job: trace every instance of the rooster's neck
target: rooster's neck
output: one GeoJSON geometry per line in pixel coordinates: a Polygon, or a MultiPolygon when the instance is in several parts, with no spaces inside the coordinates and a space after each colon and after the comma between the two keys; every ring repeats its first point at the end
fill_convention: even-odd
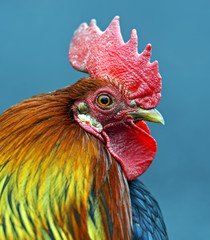
{"type": "MultiPolygon", "coordinates": [[[[67,97],[58,97],[51,94],[42,94],[27,100],[9,109],[0,116],[0,170],[3,176],[0,181],[0,222],[3,216],[10,216],[14,227],[24,224],[20,237],[25,238],[28,233],[42,237],[41,228],[45,233],[52,231],[57,240],[60,233],[75,239],[88,239],[87,236],[94,238],[99,235],[107,238],[119,239],[119,234],[131,236],[130,198],[127,182],[119,165],[109,153],[103,143],[93,136],[85,132],[73,119],[71,113],[71,106],[67,97]],[[23,217],[25,222],[21,223],[23,217]]],[[[5,226],[9,228],[9,221],[5,226]]]]}

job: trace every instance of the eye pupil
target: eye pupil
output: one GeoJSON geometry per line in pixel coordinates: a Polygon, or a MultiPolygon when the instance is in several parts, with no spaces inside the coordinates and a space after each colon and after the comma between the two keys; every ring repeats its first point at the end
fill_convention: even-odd
{"type": "Polygon", "coordinates": [[[100,98],[100,100],[103,105],[107,105],[109,102],[109,101],[108,97],[104,96],[100,98]]]}

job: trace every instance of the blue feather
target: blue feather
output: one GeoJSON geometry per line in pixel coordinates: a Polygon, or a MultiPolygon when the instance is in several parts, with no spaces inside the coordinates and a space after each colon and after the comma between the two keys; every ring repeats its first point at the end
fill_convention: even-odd
{"type": "Polygon", "coordinates": [[[168,237],[165,224],[163,218],[160,208],[157,202],[151,194],[151,193],[147,191],[143,183],[138,178],[129,182],[130,194],[131,198],[132,210],[133,226],[133,230],[132,234],[133,240],[168,240],[168,237]]]}

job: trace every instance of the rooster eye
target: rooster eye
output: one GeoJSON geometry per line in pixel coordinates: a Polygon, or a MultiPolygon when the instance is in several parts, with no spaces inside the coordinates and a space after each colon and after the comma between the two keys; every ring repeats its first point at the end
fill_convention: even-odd
{"type": "Polygon", "coordinates": [[[97,99],[97,103],[101,106],[103,107],[107,107],[111,105],[113,102],[112,98],[107,95],[99,95],[97,99]]]}

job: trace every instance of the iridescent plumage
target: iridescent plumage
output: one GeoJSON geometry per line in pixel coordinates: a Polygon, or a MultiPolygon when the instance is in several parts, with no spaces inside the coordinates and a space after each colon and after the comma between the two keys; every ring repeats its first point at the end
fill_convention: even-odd
{"type": "Polygon", "coordinates": [[[122,239],[126,236],[125,240],[131,238],[131,212],[128,185],[119,165],[110,154],[103,143],[93,136],[82,129],[74,120],[72,116],[72,102],[86,94],[89,90],[93,90],[102,84],[101,82],[93,82],[89,79],[85,79],[72,86],[52,93],[38,95],[22,102],[4,112],[0,118],[0,232],[1,240],[7,239],[98,239],[98,235],[102,239],[122,239]]]}

